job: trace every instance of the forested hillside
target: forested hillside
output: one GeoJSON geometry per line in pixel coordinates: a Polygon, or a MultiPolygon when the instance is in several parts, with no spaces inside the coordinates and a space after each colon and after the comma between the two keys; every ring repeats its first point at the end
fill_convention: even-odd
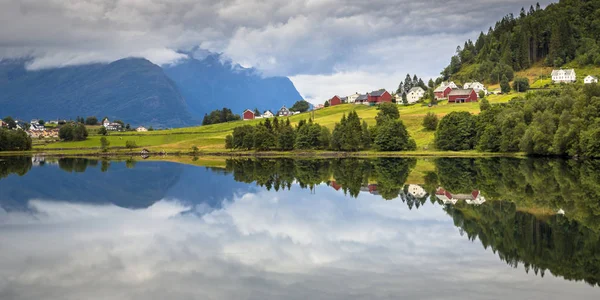
{"type": "Polygon", "coordinates": [[[537,63],[556,68],[566,66],[573,67],[593,65],[600,66],[600,1],[590,0],[562,0],[543,9],[537,4],[528,9],[523,8],[517,18],[511,13],[498,22],[485,33],[481,32],[475,43],[470,40],[459,46],[449,65],[441,73],[444,79],[451,78],[458,81],[477,80],[493,84],[498,83],[505,75],[510,81],[514,76],[514,72],[526,69],[537,63]]]}

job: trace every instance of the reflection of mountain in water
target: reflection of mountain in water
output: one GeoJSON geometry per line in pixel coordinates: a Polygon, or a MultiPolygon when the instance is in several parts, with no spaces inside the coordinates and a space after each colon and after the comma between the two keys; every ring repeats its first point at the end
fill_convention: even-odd
{"type": "Polygon", "coordinates": [[[220,208],[224,199],[231,199],[235,192],[247,190],[248,186],[235,180],[225,172],[220,176],[215,176],[215,170],[173,163],[157,162],[149,162],[137,163],[131,159],[123,162],[77,158],[64,158],[56,160],[48,160],[38,157],[20,157],[0,161],[0,205],[6,209],[24,209],[30,199],[35,199],[100,204],[109,203],[128,208],[145,208],[164,198],[175,199],[184,203],[194,205],[202,204],[214,208],[220,208]]]}
{"type": "MultiPolygon", "coordinates": [[[[7,209],[15,209],[24,208],[30,199],[39,199],[96,204],[113,203],[119,206],[133,208],[147,207],[164,197],[168,189],[174,185],[179,179],[183,169],[182,165],[170,163],[147,162],[133,167],[131,162],[113,162],[74,158],[76,159],[58,159],[58,165],[44,163],[30,169],[25,176],[8,176],[0,181],[0,204],[7,209]]],[[[27,158],[29,162],[31,167],[31,158],[27,158]]]]}

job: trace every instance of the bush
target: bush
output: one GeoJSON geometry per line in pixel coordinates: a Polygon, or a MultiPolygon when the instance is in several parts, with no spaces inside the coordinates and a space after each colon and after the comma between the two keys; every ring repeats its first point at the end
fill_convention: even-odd
{"type": "Polygon", "coordinates": [[[138,147],[135,141],[127,140],[126,143],[126,148],[131,149],[136,148],[138,147]]]}
{"type": "Polygon", "coordinates": [[[85,126],[81,123],[69,123],[61,127],[59,131],[59,138],[65,141],[81,141],[87,139],[88,132],[85,126]]]}
{"type": "Polygon", "coordinates": [[[104,136],[108,134],[108,133],[107,129],[103,126],[98,130],[98,134],[102,135],[104,136]]]}
{"type": "Polygon", "coordinates": [[[24,151],[31,150],[32,146],[32,141],[25,131],[21,130],[12,130],[0,128],[0,151],[24,151]]]}
{"type": "Polygon", "coordinates": [[[530,89],[529,79],[524,77],[518,77],[514,79],[512,88],[517,92],[525,92],[530,89]]]}
{"type": "Polygon", "coordinates": [[[416,150],[416,143],[410,137],[406,128],[401,120],[388,120],[377,126],[378,127],[377,134],[375,140],[375,144],[378,150],[383,151],[395,151],[416,150]]]}
{"type": "Polygon", "coordinates": [[[469,150],[473,149],[476,134],[474,117],[469,112],[451,112],[451,113],[442,118],[438,125],[435,135],[435,145],[440,150],[447,150],[454,151],[469,150]]]}
{"type": "Polygon", "coordinates": [[[107,152],[109,147],[110,143],[105,136],[100,139],[101,148],[102,152],[107,152]]]}
{"type": "Polygon", "coordinates": [[[425,128],[426,129],[432,131],[436,130],[438,123],[439,122],[438,117],[435,113],[431,112],[428,112],[424,118],[423,121],[423,125],[425,128]]]}
{"type": "Polygon", "coordinates": [[[85,124],[88,125],[96,125],[98,124],[98,120],[97,117],[93,116],[90,116],[85,119],[85,124]]]}

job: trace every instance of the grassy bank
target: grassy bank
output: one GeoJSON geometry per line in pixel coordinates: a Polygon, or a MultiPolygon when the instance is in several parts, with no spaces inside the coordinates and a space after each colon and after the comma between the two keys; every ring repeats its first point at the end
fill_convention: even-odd
{"type": "MultiPolygon", "coordinates": [[[[225,150],[224,145],[225,136],[231,133],[236,126],[257,124],[260,120],[239,121],[220,124],[172,129],[139,133],[135,132],[119,132],[111,133],[106,137],[110,143],[111,153],[118,153],[139,152],[140,148],[145,148],[153,152],[186,153],[194,146],[198,147],[204,155],[232,155],[230,151],[225,150]],[[127,141],[133,141],[139,146],[137,150],[124,149],[127,141]]],[[[438,106],[430,107],[420,104],[399,107],[402,119],[411,135],[417,143],[417,151],[398,153],[383,153],[371,151],[361,152],[357,155],[366,156],[420,156],[424,155],[435,156],[451,156],[460,155],[477,156],[485,154],[470,151],[457,153],[435,151],[433,146],[434,132],[426,130],[422,125],[422,119],[428,112],[432,112],[441,117],[453,111],[467,111],[474,114],[479,114],[479,103],[449,104],[445,101],[441,101],[438,106]]],[[[367,106],[346,104],[297,115],[289,117],[293,125],[314,115],[315,122],[332,129],[342,116],[353,110],[370,125],[374,125],[377,108],[367,106]]],[[[75,142],[58,142],[42,143],[36,142],[32,152],[49,154],[58,153],[66,155],[100,154],[100,135],[96,135],[96,130],[90,130],[90,135],[87,140],[75,142]]],[[[490,103],[500,103],[508,101],[519,94],[515,93],[510,95],[489,96],[490,103]]],[[[276,152],[260,153],[260,155],[274,155],[281,156],[298,154],[298,152],[286,153],[276,152]]],[[[250,153],[236,151],[233,155],[256,155],[255,151],[250,153]]],[[[317,155],[332,155],[327,152],[311,152],[317,155]]]]}

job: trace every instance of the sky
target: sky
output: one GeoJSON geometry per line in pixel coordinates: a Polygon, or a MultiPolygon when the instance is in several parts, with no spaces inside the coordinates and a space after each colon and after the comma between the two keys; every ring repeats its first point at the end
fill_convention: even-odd
{"type": "MultiPolygon", "coordinates": [[[[430,0],[424,1],[402,0],[158,0],[0,0],[0,58],[34,57],[29,69],[37,69],[98,62],[108,62],[127,57],[144,57],[159,65],[175,63],[183,57],[177,50],[202,49],[219,53],[245,67],[255,67],[266,76],[289,76],[305,99],[318,104],[336,94],[343,95],[383,88],[394,90],[407,73],[416,74],[426,80],[437,75],[448,63],[456,48],[469,38],[475,40],[480,31],[485,31],[507,13],[517,13],[523,6],[527,8],[536,3],[519,0],[430,0]]],[[[543,0],[539,2],[544,6],[550,1],[543,0]]]]}

